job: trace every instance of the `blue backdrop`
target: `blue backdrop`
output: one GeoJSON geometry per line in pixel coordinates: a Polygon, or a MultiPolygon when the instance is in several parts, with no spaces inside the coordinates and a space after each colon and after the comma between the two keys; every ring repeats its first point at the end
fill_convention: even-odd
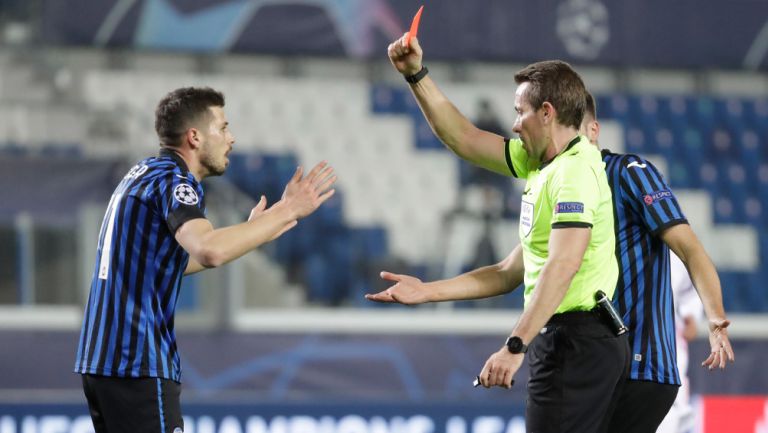
{"type": "MultiPolygon", "coordinates": [[[[429,58],[455,60],[530,61],[548,58],[560,58],[578,63],[616,66],[754,68],[765,69],[768,50],[768,2],[756,0],[736,0],[725,3],[717,0],[649,0],[630,2],[599,0],[550,0],[533,2],[524,0],[426,0],[420,36],[429,58]]],[[[420,2],[408,0],[68,0],[43,0],[42,39],[44,43],[132,47],[152,49],[214,52],[227,51],[287,55],[296,54],[377,58],[384,57],[387,43],[405,31],[420,2]]]]}

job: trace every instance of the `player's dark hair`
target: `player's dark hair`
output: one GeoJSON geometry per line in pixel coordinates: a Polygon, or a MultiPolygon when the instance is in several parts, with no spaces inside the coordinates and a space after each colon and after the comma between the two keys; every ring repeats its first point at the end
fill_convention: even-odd
{"type": "Polygon", "coordinates": [[[581,78],[568,63],[557,60],[551,60],[530,64],[515,75],[515,80],[518,85],[526,82],[530,83],[527,93],[527,98],[533,109],[538,110],[545,102],[549,102],[558,111],[557,120],[564,125],[579,128],[584,115],[587,91],[581,78]]]}
{"type": "Polygon", "coordinates": [[[587,92],[586,97],[586,101],[585,116],[590,115],[592,120],[597,120],[596,111],[596,102],[594,97],[591,93],[587,92]]]}
{"type": "Polygon", "coordinates": [[[224,107],[225,101],[223,94],[208,87],[185,87],[174,90],[161,99],[155,111],[155,127],[161,146],[178,147],[185,132],[197,122],[210,115],[209,107],[224,107]]]}

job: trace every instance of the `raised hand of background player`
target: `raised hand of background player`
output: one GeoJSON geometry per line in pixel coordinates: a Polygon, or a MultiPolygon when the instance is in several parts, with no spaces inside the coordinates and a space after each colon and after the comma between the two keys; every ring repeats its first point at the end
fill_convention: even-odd
{"type": "Polygon", "coordinates": [[[395,274],[384,271],[379,274],[382,279],[395,282],[394,285],[385,290],[375,294],[366,294],[365,298],[371,301],[386,303],[399,303],[407,305],[421,304],[429,301],[426,286],[420,279],[412,276],[401,274],[395,274]]]}
{"type": "Polygon", "coordinates": [[[512,354],[505,345],[495,353],[490,356],[478,377],[482,385],[487,388],[498,386],[509,389],[512,385],[514,376],[522,364],[524,358],[524,354],[512,354]]]}
{"type": "Polygon", "coordinates": [[[397,71],[406,76],[414,75],[420,71],[422,67],[422,59],[423,53],[417,38],[411,38],[409,46],[405,44],[406,33],[400,38],[391,43],[388,47],[388,55],[391,62],[397,71]]]}
{"type": "MultiPolygon", "coordinates": [[[[252,221],[256,219],[260,216],[270,211],[267,208],[267,199],[263,194],[255,207],[251,211],[249,216],[248,221],[252,221]]],[[[279,237],[286,232],[297,225],[297,220],[293,220],[284,226],[283,229],[270,238],[270,241],[275,239],[279,237]]]]}
{"type": "Polygon", "coordinates": [[[709,356],[701,365],[711,370],[717,367],[724,369],[727,361],[734,362],[735,356],[728,337],[727,328],[731,323],[725,319],[714,321],[710,321],[709,326],[709,340],[711,348],[711,352],[709,356]]]}
{"type": "Polygon", "coordinates": [[[294,175],[288,183],[284,191],[282,199],[289,208],[293,210],[297,219],[305,217],[312,213],[335,193],[335,189],[329,189],[337,179],[332,167],[328,166],[326,161],[322,161],[315,166],[305,177],[302,177],[303,173],[303,168],[299,166],[294,175]]]}

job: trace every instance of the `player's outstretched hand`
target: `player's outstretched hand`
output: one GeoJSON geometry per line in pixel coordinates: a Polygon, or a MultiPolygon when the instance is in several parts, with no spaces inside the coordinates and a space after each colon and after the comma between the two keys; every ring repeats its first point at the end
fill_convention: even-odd
{"type": "Polygon", "coordinates": [[[725,319],[714,321],[710,321],[709,328],[709,340],[711,348],[711,352],[707,359],[701,365],[711,370],[715,368],[725,369],[727,361],[734,362],[735,356],[728,337],[727,328],[731,323],[725,319]]]}
{"type": "Polygon", "coordinates": [[[332,167],[328,165],[326,161],[322,161],[315,166],[304,178],[303,175],[303,168],[299,166],[294,175],[288,183],[284,191],[282,200],[293,210],[297,219],[305,217],[312,213],[335,193],[335,189],[330,189],[337,179],[332,167]]]}
{"type": "MultiPolygon", "coordinates": [[[[256,206],[252,209],[248,219],[248,221],[252,221],[265,214],[269,212],[271,208],[267,210],[267,200],[263,194],[256,206]]],[[[288,223],[278,232],[270,238],[270,241],[276,239],[289,230],[296,226],[298,220],[293,220],[288,223]]]]}
{"type": "Polygon", "coordinates": [[[380,272],[380,277],[385,280],[394,282],[395,284],[385,290],[375,294],[366,294],[365,298],[371,301],[386,303],[399,303],[407,305],[414,305],[429,302],[425,285],[420,279],[412,276],[401,274],[394,274],[386,271],[380,272]]]}
{"type": "Polygon", "coordinates": [[[400,38],[391,43],[388,47],[388,55],[391,62],[397,71],[406,76],[414,75],[420,71],[422,67],[422,59],[423,53],[417,37],[411,38],[409,47],[405,42],[407,33],[400,38]]]}

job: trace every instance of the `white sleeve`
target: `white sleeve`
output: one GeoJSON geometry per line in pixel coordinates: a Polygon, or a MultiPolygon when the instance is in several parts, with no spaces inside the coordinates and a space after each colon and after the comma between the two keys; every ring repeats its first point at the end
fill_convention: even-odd
{"type": "Polygon", "coordinates": [[[671,282],[676,312],[679,317],[691,317],[698,322],[703,318],[703,307],[696,290],[691,280],[687,269],[681,259],[670,250],[670,270],[671,282]]]}

